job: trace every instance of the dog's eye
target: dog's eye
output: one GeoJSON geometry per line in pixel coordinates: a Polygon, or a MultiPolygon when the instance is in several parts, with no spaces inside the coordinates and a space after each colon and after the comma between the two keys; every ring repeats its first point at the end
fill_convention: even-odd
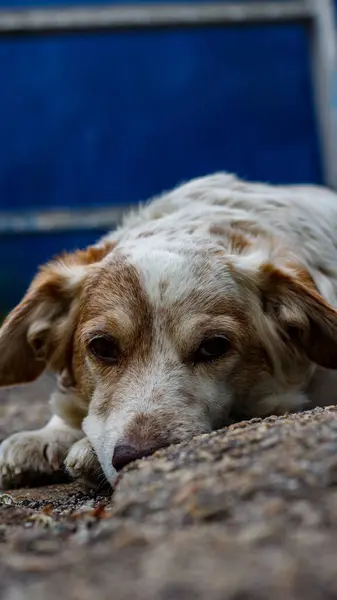
{"type": "Polygon", "coordinates": [[[117,344],[114,339],[109,336],[98,336],[93,338],[89,344],[89,348],[91,352],[95,357],[104,362],[109,363],[114,363],[118,360],[120,352],[117,344]]]}
{"type": "Polygon", "coordinates": [[[224,355],[228,350],[230,346],[230,342],[225,336],[221,335],[215,335],[215,336],[208,338],[203,341],[194,355],[194,362],[197,363],[205,362],[209,362],[218,358],[224,355]]]}

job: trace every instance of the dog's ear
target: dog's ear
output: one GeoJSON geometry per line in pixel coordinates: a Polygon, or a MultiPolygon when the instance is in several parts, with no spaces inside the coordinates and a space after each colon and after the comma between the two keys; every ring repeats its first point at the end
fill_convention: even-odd
{"type": "Polygon", "coordinates": [[[0,386],[7,386],[26,383],[34,380],[44,371],[47,366],[56,371],[61,371],[66,364],[81,298],[81,292],[87,276],[94,263],[99,262],[112,248],[111,244],[103,247],[93,247],[86,250],[64,255],[41,268],[20,304],[8,315],[0,329],[0,386]]]}
{"type": "Polygon", "coordinates": [[[292,261],[286,261],[279,266],[263,261],[253,267],[253,262],[248,256],[238,258],[238,270],[242,275],[249,276],[248,285],[256,286],[265,315],[271,319],[286,343],[293,344],[313,362],[325,368],[337,369],[337,310],[330,305],[320,294],[308,270],[303,266],[292,261]]]}

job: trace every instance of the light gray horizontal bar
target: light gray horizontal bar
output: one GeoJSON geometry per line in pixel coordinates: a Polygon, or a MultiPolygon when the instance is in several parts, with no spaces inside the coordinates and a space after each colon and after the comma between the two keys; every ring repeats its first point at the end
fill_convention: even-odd
{"type": "Polygon", "coordinates": [[[18,212],[0,212],[0,234],[25,234],[61,232],[69,231],[90,230],[95,230],[108,231],[115,228],[120,221],[124,212],[130,208],[130,206],[123,207],[90,209],[78,209],[68,210],[64,209],[54,210],[18,212]]]}
{"type": "Polygon", "coordinates": [[[87,32],[91,31],[177,27],[188,27],[277,22],[304,20],[312,18],[312,10],[310,4],[307,0],[293,0],[288,2],[277,1],[265,2],[244,2],[232,3],[212,2],[193,4],[163,4],[119,6],[115,5],[57,8],[0,10],[0,35],[87,32]]]}

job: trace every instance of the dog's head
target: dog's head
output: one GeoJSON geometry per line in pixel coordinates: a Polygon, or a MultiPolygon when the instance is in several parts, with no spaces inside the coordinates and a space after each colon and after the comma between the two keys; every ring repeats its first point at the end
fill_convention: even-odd
{"type": "Polygon", "coordinates": [[[174,243],[153,246],[144,239],[142,243],[114,248],[107,246],[65,256],[42,268],[22,301],[7,318],[0,331],[0,386],[24,383],[37,378],[47,366],[58,372],[65,370],[71,374],[77,392],[88,404],[88,414],[83,423],[84,430],[93,444],[108,479],[112,480],[115,466],[120,466],[135,457],[149,453],[157,448],[224,425],[231,409],[244,417],[294,409],[301,400],[300,392],[315,364],[337,369],[337,313],[319,294],[308,272],[296,263],[285,260],[276,266],[267,250],[262,249],[241,254],[226,253],[223,248],[208,242],[180,246],[174,243]]]}

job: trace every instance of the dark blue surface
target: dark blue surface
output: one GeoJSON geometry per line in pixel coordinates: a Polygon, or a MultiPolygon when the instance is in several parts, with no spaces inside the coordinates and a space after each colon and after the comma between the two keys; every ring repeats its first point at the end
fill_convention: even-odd
{"type": "Polygon", "coordinates": [[[85,247],[94,241],[95,237],[92,232],[84,231],[75,233],[44,235],[35,235],[5,236],[0,239],[0,261],[1,273],[0,290],[1,294],[0,307],[0,322],[4,312],[20,300],[22,295],[28,286],[36,271],[38,265],[42,264],[60,252],[60,250],[66,248],[69,250],[81,248],[85,247]]]}
{"type": "MultiPolygon", "coordinates": [[[[107,4],[125,5],[132,4],[157,4],[159,0],[99,0],[99,2],[96,0],[0,0],[0,6],[9,7],[7,6],[15,7],[50,6],[66,6],[73,5],[98,4],[102,5],[107,4]]],[[[194,2],[195,3],[205,3],[205,0],[184,0],[184,3],[194,2]]],[[[242,2],[242,0],[217,0],[222,3],[231,2],[242,2]]],[[[167,0],[172,4],[182,3],[182,0],[167,0]]],[[[257,0],[243,0],[249,3],[257,0]]],[[[283,0],[285,3],[292,0],[283,0]]],[[[263,2],[268,0],[262,0],[263,2]]]]}
{"type": "MultiPolygon", "coordinates": [[[[0,41],[1,92],[0,97],[0,209],[20,209],[65,206],[92,206],[110,203],[126,204],[146,198],[191,177],[222,169],[234,171],[243,177],[277,182],[322,181],[321,168],[312,99],[307,34],[300,26],[263,27],[115,34],[0,41]]],[[[85,245],[97,236],[89,232],[80,236],[59,236],[10,239],[4,236],[0,241],[1,303],[7,307],[17,300],[38,264],[60,249],[85,245]]]]}
{"type": "Polygon", "coordinates": [[[11,208],[102,204],[114,202],[127,203],[143,199],[186,178],[219,169],[234,170],[248,178],[276,181],[321,181],[311,95],[306,33],[297,26],[282,28],[263,28],[122,34],[101,36],[6,41],[0,42],[0,70],[4,82],[0,99],[0,139],[3,150],[0,168],[0,204],[11,208]]]}

